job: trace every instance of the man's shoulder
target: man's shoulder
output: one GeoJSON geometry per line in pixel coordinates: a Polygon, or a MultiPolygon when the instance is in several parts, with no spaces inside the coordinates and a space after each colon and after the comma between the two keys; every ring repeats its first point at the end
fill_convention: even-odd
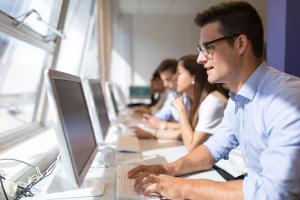
{"type": "Polygon", "coordinates": [[[272,67],[268,66],[264,68],[265,72],[265,75],[260,85],[260,88],[268,91],[273,93],[291,93],[288,91],[300,91],[300,78],[297,77],[292,75],[278,70],[272,67]]]}
{"type": "Polygon", "coordinates": [[[259,100],[262,104],[264,102],[270,107],[274,106],[276,107],[279,105],[283,107],[292,107],[300,107],[300,79],[297,77],[280,71],[272,67],[268,67],[264,77],[261,81],[260,85],[258,89],[259,100]]]}

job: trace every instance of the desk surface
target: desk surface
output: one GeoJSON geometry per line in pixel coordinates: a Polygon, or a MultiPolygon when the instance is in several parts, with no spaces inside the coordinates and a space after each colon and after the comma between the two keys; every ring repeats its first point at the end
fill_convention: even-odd
{"type": "MultiPolygon", "coordinates": [[[[154,140],[140,140],[141,153],[126,153],[118,152],[116,155],[116,164],[133,163],[138,163],[142,162],[149,163],[153,163],[172,162],[185,155],[187,152],[181,141],[168,141],[154,140]]],[[[74,198],[74,200],[82,199],[89,200],[101,199],[105,199],[109,200],[116,199],[116,166],[105,168],[91,167],[89,172],[86,178],[98,178],[105,183],[105,191],[103,196],[99,197],[94,197],[74,198]]],[[[30,198],[23,198],[26,199],[32,199],[37,200],[46,199],[45,192],[51,180],[51,175],[37,185],[34,192],[35,196],[30,198]]],[[[225,181],[215,170],[211,170],[206,172],[196,173],[184,177],[193,179],[200,178],[204,178],[219,181],[225,181]]],[[[116,139],[116,133],[109,133],[107,140],[110,144],[114,143],[116,139]]],[[[95,163],[97,160],[96,156],[95,163]]],[[[94,164],[91,166],[95,166],[94,164]]]]}

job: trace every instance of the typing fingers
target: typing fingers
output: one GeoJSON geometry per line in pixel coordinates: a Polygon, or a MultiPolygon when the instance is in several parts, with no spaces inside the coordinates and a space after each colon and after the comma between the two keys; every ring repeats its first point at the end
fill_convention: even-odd
{"type": "Polygon", "coordinates": [[[140,165],[132,169],[128,172],[128,178],[133,178],[140,173],[142,173],[144,170],[146,166],[144,165],[140,165]]]}
{"type": "Polygon", "coordinates": [[[144,195],[148,196],[149,195],[154,194],[152,193],[157,193],[159,194],[161,190],[160,183],[159,185],[160,181],[160,180],[158,176],[154,175],[149,175],[143,178],[142,187],[143,192],[144,190],[144,195]]]}
{"type": "Polygon", "coordinates": [[[139,127],[133,126],[129,128],[131,129],[130,130],[134,132],[137,132],[141,129],[139,127]]]}
{"type": "Polygon", "coordinates": [[[134,188],[137,192],[142,192],[143,190],[143,182],[146,177],[149,176],[149,173],[145,173],[143,174],[139,174],[139,175],[135,177],[135,181],[134,188]]]}
{"type": "Polygon", "coordinates": [[[150,117],[151,119],[151,115],[145,113],[141,116],[145,119],[148,120],[150,117]]]}

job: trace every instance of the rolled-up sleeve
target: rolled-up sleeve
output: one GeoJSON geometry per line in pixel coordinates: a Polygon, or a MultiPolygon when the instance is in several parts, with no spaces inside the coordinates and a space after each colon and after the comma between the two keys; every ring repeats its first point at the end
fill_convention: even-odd
{"type": "Polygon", "coordinates": [[[229,101],[227,106],[224,112],[224,116],[221,123],[218,128],[215,134],[207,140],[204,144],[208,149],[214,158],[216,162],[221,159],[228,159],[228,155],[231,150],[237,147],[239,143],[238,142],[233,130],[232,125],[232,118],[231,113],[233,113],[234,112],[233,107],[234,107],[233,103],[229,101]]]}

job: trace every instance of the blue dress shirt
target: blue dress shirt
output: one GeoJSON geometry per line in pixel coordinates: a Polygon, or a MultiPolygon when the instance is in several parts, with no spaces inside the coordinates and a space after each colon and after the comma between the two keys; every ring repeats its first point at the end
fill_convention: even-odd
{"type": "Polygon", "coordinates": [[[248,169],[248,173],[243,182],[243,192],[245,200],[300,200],[300,79],[277,70],[262,63],[249,78],[238,92],[237,94],[231,92],[229,101],[225,110],[223,119],[217,131],[205,144],[216,161],[227,157],[231,149],[235,148],[239,145],[244,157],[246,165],[248,169]]]}
{"type": "MultiPolygon", "coordinates": [[[[169,91],[167,98],[162,107],[158,112],[153,115],[155,116],[162,120],[167,121],[174,121],[179,122],[180,116],[177,110],[172,106],[172,102],[180,95],[178,92],[174,91],[169,91]]],[[[183,101],[185,105],[188,112],[189,112],[189,106],[190,104],[187,96],[184,92],[183,97],[183,101]]]]}

